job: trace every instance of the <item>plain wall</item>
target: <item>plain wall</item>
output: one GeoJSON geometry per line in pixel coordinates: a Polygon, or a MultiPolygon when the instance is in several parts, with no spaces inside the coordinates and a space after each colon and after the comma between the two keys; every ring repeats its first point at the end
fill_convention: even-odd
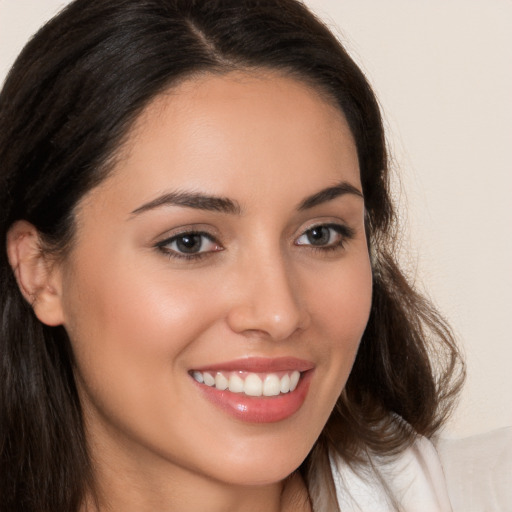
{"type": "MultiPolygon", "coordinates": [[[[468,379],[460,404],[444,435],[450,437],[462,437],[512,424],[512,337],[512,205],[512,29],[512,2],[505,0],[435,0],[420,2],[405,0],[306,0],[308,4],[333,27],[368,77],[381,101],[397,176],[402,184],[395,188],[407,237],[404,243],[404,263],[439,306],[457,333],[467,357],[468,379]]],[[[0,81],[30,35],[47,19],[67,2],[60,0],[0,0],[0,81]]]]}

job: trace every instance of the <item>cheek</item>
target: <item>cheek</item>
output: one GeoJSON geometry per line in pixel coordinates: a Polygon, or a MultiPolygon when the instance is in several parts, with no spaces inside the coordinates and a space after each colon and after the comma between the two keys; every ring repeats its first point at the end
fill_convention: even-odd
{"type": "Polygon", "coordinates": [[[71,340],[76,362],[75,374],[88,428],[95,438],[104,439],[104,434],[113,426],[123,439],[135,440],[153,451],[179,454],[183,448],[173,445],[169,438],[183,439],[182,424],[192,432],[190,417],[195,412],[196,430],[200,428],[201,413],[190,406],[190,387],[186,372],[190,348],[219,316],[204,279],[204,287],[197,282],[191,283],[186,274],[164,272],[160,265],[133,265],[127,260],[121,264],[109,266],[91,257],[86,264],[77,265],[67,284],[66,309],[66,326],[71,340]]]}
{"type": "Polygon", "coordinates": [[[180,356],[216,317],[213,303],[206,307],[208,296],[200,286],[192,286],[184,276],[164,272],[153,265],[145,267],[125,261],[116,265],[107,265],[101,255],[92,256],[86,262],[78,261],[65,286],[65,325],[71,340],[77,366],[76,371],[82,385],[99,405],[109,399],[119,410],[132,408],[137,404],[143,404],[147,407],[156,402],[155,389],[166,390],[177,389],[172,376],[182,374],[185,368],[180,356]]]}
{"type": "Polygon", "coordinates": [[[340,265],[339,269],[329,274],[322,274],[316,281],[315,286],[310,286],[307,294],[310,312],[317,328],[317,345],[321,360],[325,361],[325,393],[327,408],[332,407],[336,401],[347,380],[357,353],[360,341],[367,324],[371,307],[372,291],[372,276],[371,267],[366,253],[362,252],[360,257],[353,260],[355,264],[340,265]]]}
{"type": "Polygon", "coordinates": [[[309,306],[312,317],[316,319],[318,327],[326,333],[326,339],[331,340],[332,344],[328,344],[327,349],[342,352],[356,349],[368,321],[371,304],[372,290],[372,276],[370,264],[368,258],[363,255],[355,260],[353,265],[340,266],[338,270],[320,276],[315,281],[314,286],[310,286],[307,294],[309,306]]]}
{"type": "Polygon", "coordinates": [[[63,300],[65,308],[66,326],[76,344],[86,343],[100,349],[115,346],[142,353],[161,350],[165,351],[172,350],[179,352],[191,334],[209,319],[204,314],[198,315],[198,311],[206,312],[205,306],[209,297],[200,286],[194,286],[186,278],[149,265],[145,268],[139,264],[130,265],[130,261],[124,261],[116,265],[105,265],[105,258],[97,257],[97,267],[92,259],[86,264],[78,263],[68,283],[64,283],[64,287],[67,292],[63,300]]]}

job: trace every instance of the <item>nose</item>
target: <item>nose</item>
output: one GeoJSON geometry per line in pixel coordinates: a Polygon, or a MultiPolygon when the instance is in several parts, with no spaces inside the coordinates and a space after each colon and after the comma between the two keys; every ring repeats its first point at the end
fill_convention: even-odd
{"type": "Polygon", "coordinates": [[[241,264],[237,272],[238,276],[233,284],[237,291],[233,296],[233,301],[227,316],[227,322],[233,331],[249,336],[263,337],[277,341],[286,339],[293,335],[296,331],[303,330],[309,325],[310,320],[305,301],[299,292],[298,283],[294,277],[291,267],[282,257],[275,257],[259,258],[254,258],[241,264]]]}

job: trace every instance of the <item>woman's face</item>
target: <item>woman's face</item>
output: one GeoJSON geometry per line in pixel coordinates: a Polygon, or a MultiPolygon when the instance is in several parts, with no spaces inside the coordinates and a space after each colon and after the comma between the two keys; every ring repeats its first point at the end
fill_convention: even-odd
{"type": "Polygon", "coordinates": [[[348,377],[370,311],[371,273],[364,227],[364,209],[355,144],[343,115],[308,86],[277,74],[259,75],[241,72],[224,75],[207,75],[185,82],[154,100],[136,123],[112,174],[81,201],[76,212],[76,243],[58,269],[63,317],[75,353],[77,382],[94,459],[115,461],[115,468],[160,468],[174,479],[192,475],[234,484],[253,485],[280,481],[300,465],[318,437],[348,377]]]}

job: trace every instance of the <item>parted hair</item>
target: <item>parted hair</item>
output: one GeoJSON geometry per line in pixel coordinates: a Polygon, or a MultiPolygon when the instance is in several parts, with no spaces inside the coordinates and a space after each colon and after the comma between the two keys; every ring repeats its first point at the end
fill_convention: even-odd
{"type": "Polygon", "coordinates": [[[65,329],[41,324],[19,290],[6,253],[6,234],[15,221],[23,219],[35,225],[43,241],[41,250],[63,255],[73,243],[75,207],[83,195],[106,178],[132,125],[151,100],[177,83],[200,73],[224,73],[234,70],[275,70],[307,83],[334,103],[346,117],[356,143],[366,212],[366,226],[373,271],[373,294],[371,312],[350,377],[317,443],[299,469],[306,480],[314,510],[338,510],[328,455],[334,451],[355,469],[367,466],[373,455],[392,456],[407,447],[417,435],[431,437],[444,422],[463,380],[464,368],[450,329],[433,305],[413,288],[397,263],[394,249],[398,224],[390,196],[387,152],[379,105],[365,77],[333,34],[303,4],[295,0],[76,0],[50,21],[27,44],[8,75],[0,95],[0,297],[0,512],[78,512],[88,492],[93,492],[93,466],[88,454],[80,403],[74,379],[72,348],[65,329]]]}

